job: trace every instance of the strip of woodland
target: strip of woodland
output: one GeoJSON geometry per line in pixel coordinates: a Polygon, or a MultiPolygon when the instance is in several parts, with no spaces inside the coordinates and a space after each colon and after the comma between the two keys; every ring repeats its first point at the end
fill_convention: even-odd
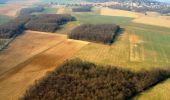
{"type": "Polygon", "coordinates": [[[121,28],[117,25],[109,24],[99,24],[95,25],[91,24],[84,24],[82,25],[81,25],[72,30],[71,33],[69,33],[68,37],[72,39],[82,40],[93,41],[105,43],[112,43],[118,34],[120,29],[121,28]]]}
{"type": "Polygon", "coordinates": [[[161,82],[170,77],[170,71],[168,70],[158,69],[154,69],[151,71],[134,72],[116,67],[114,66],[106,66],[96,65],[96,64],[78,59],[75,59],[67,61],[65,63],[54,71],[50,73],[45,77],[39,81],[36,82],[34,86],[33,86],[28,90],[26,92],[22,100],[64,100],[117,100],[126,100],[131,98],[137,94],[146,90],[160,82],[161,82]]]}

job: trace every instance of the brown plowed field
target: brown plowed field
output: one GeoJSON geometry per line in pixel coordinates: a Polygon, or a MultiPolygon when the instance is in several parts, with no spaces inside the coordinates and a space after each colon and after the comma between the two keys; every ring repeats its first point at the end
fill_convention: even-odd
{"type": "Polygon", "coordinates": [[[46,72],[50,71],[54,69],[61,64],[67,59],[69,58],[80,49],[88,43],[86,42],[72,40],[68,40],[65,35],[61,35],[47,34],[42,32],[38,32],[28,31],[26,33],[21,36],[18,37],[7,49],[2,52],[1,51],[0,57],[1,61],[0,62],[1,73],[0,80],[0,99],[7,100],[16,100],[20,97],[21,97],[27,88],[31,85],[37,80],[44,76],[46,72]],[[8,66],[8,70],[7,71],[6,66],[8,66]]]}

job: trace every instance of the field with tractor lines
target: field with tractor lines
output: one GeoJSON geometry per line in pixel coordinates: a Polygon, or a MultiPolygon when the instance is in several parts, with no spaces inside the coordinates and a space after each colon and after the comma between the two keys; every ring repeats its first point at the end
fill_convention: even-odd
{"type": "Polygon", "coordinates": [[[9,48],[0,53],[0,61],[2,62],[0,65],[1,72],[0,73],[0,99],[11,100],[11,99],[15,100],[22,96],[22,95],[29,86],[34,84],[34,81],[42,77],[46,74],[46,72],[50,71],[54,69],[61,64],[67,59],[69,58],[76,52],[81,48],[87,44],[89,42],[85,42],[67,39],[65,35],[57,35],[48,33],[31,31],[27,31],[22,35],[17,38],[14,42],[10,44],[9,48]],[[8,95],[10,92],[10,96],[8,95]]]}

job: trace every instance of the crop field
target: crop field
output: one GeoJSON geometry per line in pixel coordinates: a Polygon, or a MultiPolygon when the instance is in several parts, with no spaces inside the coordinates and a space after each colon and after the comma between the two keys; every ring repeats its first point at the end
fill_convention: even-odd
{"type": "Polygon", "coordinates": [[[121,10],[113,9],[105,8],[101,8],[100,14],[102,15],[109,16],[119,16],[126,17],[137,18],[141,16],[144,16],[144,14],[134,12],[121,10]]]}
{"type": "Polygon", "coordinates": [[[0,15],[14,16],[15,17],[16,16],[18,12],[22,7],[21,5],[13,4],[8,4],[6,5],[2,7],[1,7],[0,11],[0,15]]]}
{"type": "Polygon", "coordinates": [[[120,17],[106,16],[99,15],[89,14],[74,14],[72,15],[76,16],[77,20],[82,24],[82,23],[95,24],[105,24],[103,23],[112,24],[125,25],[130,23],[133,19],[134,18],[124,17],[120,17]]]}
{"type": "Polygon", "coordinates": [[[0,53],[0,62],[2,62],[0,65],[0,71],[1,69],[0,76],[0,99],[10,100],[11,99],[15,100],[23,94],[28,87],[34,83],[34,81],[40,78],[45,75],[45,73],[56,68],[56,66],[60,65],[65,60],[69,58],[76,52],[81,48],[87,44],[89,42],[85,42],[67,39],[65,35],[59,35],[41,32],[29,31],[27,31],[27,32],[20,36],[13,42],[10,45],[7,49],[0,53]]]}
{"type": "MultiPolygon", "coordinates": [[[[70,8],[60,7],[60,9],[53,7],[55,8],[47,8],[43,13],[70,13],[77,18],[77,21],[70,22],[64,25],[60,29],[55,32],[57,34],[45,32],[27,31],[23,34],[17,37],[9,46],[9,47],[0,52],[0,99],[16,99],[21,96],[28,87],[34,83],[34,81],[39,79],[44,76],[46,72],[53,70],[59,65],[63,63],[66,59],[70,59],[79,58],[83,60],[89,61],[96,64],[103,65],[109,65],[116,66],[120,68],[126,69],[139,72],[143,70],[151,70],[155,68],[168,68],[170,65],[170,48],[169,44],[170,38],[170,28],[160,25],[154,26],[155,24],[148,25],[145,23],[134,23],[133,21],[137,16],[130,15],[125,17],[121,16],[100,15],[100,13],[77,13],[71,12],[70,8]],[[115,24],[119,25],[123,29],[120,33],[120,35],[116,37],[116,41],[110,45],[106,45],[101,43],[97,43],[67,39],[66,34],[69,34],[73,28],[81,24],[115,24]],[[7,94],[11,94],[10,96],[7,94]]],[[[143,100],[170,100],[169,94],[170,86],[170,78],[161,83],[135,97],[134,99],[143,100]]],[[[76,1],[74,0],[41,0],[44,2],[51,2],[56,1],[60,3],[71,3],[76,1]]],[[[4,44],[4,40],[0,40],[0,45],[4,44]]],[[[98,11],[97,7],[94,11],[98,11]]],[[[5,22],[0,22],[0,24],[3,23],[5,22]]]]}
{"type": "Polygon", "coordinates": [[[142,18],[138,18],[134,20],[133,21],[133,22],[138,23],[146,24],[150,25],[154,25],[159,26],[166,27],[170,28],[170,20],[164,19],[165,18],[151,17],[140,17],[142,18]]]}
{"type": "MultiPolygon", "coordinates": [[[[113,17],[97,15],[89,15],[85,14],[87,15],[76,15],[79,20],[80,23],[91,23],[95,24],[102,23],[115,23],[122,26],[125,30],[119,37],[118,35],[117,41],[110,46],[108,45],[99,44],[95,43],[91,43],[82,48],[80,51],[75,54],[73,58],[77,58],[77,57],[93,62],[100,64],[107,65],[113,65],[118,66],[122,68],[129,69],[135,71],[140,71],[144,69],[147,70],[151,70],[154,68],[166,68],[170,66],[170,48],[169,44],[170,38],[170,28],[141,24],[131,22],[133,19],[125,17],[113,17]]],[[[169,89],[170,81],[168,80],[158,85],[136,97],[135,99],[144,100],[142,99],[151,100],[169,100],[169,97],[170,93],[168,92],[170,88],[169,89]]]]}
{"type": "Polygon", "coordinates": [[[170,48],[168,44],[170,40],[170,36],[168,32],[170,31],[170,29],[161,27],[152,26],[141,24],[136,24],[131,22],[132,18],[122,17],[113,17],[97,15],[89,15],[85,14],[87,15],[76,15],[80,23],[91,23],[95,24],[100,23],[115,23],[124,27],[125,29],[124,33],[123,33],[118,37],[118,41],[117,41],[110,46],[108,46],[100,44],[92,43],[87,46],[86,46],[75,55],[75,57],[79,57],[88,60],[103,64],[110,64],[128,68],[128,67],[133,70],[149,69],[155,67],[166,67],[170,65],[170,52],[169,50],[170,48]]]}
{"type": "Polygon", "coordinates": [[[0,24],[6,23],[7,22],[11,20],[12,18],[13,20],[13,17],[2,15],[0,15],[0,24]]]}
{"type": "Polygon", "coordinates": [[[74,22],[70,22],[62,26],[61,27],[60,29],[56,31],[56,33],[61,34],[69,34],[72,30],[73,29],[80,24],[76,21],[72,21],[74,22]]]}

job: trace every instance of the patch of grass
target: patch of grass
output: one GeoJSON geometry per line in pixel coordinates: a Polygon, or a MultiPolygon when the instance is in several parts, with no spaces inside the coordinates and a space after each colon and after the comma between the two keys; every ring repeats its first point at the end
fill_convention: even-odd
{"type": "Polygon", "coordinates": [[[6,23],[13,19],[13,17],[2,15],[0,15],[0,24],[6,23]]]}
{"type": "Polygon", "coordinates": [[[75,100],[90,100],[97,100],[101,99],[114,100],[124,100],[128,99],[141,92],[168,78],[170,76],[170,72],[168,71],[163,70],[159,69],[154,69],[151,71],[145,71],[139,72],[137,73],[126,70],[120,69],[115,67],[105,66],[96,65],[96,64],[80,60],[81,59],[72,59],[74,60],[67,61],[61,66],[54,71],[49,74],[43,79],[35,84],[33,87],[28,90],[22,99],[25,100],[54,100],[58,99],[75,100]]]}
{"type": "Polygon", "coordinates": [[[80,23],[87,24],[113,24],[124,25],[122,26],[129,24],[133,18],[123,17],[118,17],[106,16],[91,14],[73,14],[75,17],[76,15],[76,17],[80,23]]]}

